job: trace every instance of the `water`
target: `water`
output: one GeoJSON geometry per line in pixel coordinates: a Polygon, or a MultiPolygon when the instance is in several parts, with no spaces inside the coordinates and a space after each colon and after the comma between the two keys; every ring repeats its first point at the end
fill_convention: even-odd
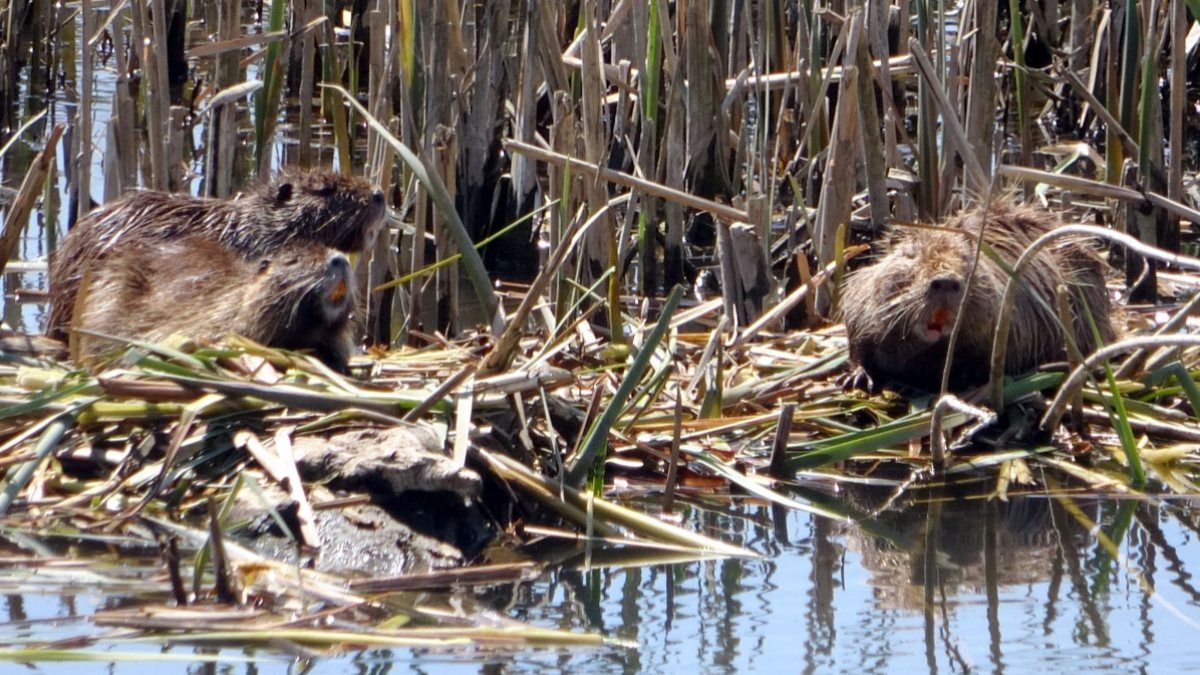
{"type": "MultiPolygon", "coordinates": [[[[817,517],[736,499],[686,507],[692,524],[747,546],[764,557],[756,560],[722,560],[670,565],[553,570],[536,580],[425,596],[424,605],[460,606],[545,627],[594,632],[637,644],[631,647],[496,650],[484,649],[374,649],[317,659],[308,672],[540,672],[547,669],[574,672],[1027,672],[1041,669],[1128,672],[1179,672],[1200,668],[1200,592],[1192,565],[1200,559],[1200,514],[1192,503],[1124,502],[1133,520],[1115,563],[1105,553],[1091,521],[1108,528],[1123,515],[1121,502],[1079,496],[1064,502],[1028,496],[1005,503],[981,500],[919,500],[903,509],[887,511],[864,526],[845,526],[817,517]]],[[[0,627],[0,643],[36,635],[38,641],[99,634],[85,616],[98,609],[126,604],[131,597],[67,589],[17,593],[28,571],[8,567],[0,573],[6,623],[0,627]]],[[[116,662],[102,666],[110,673],[244,673],[285,672],[289,657],[272,650],[225,647],[218,654],[250,663],[116,662]]],[[[189,645],[102,643],[94,651],[166,653],[180,658],[199,653],[189,645]]],[[[99,664],[35,663],[23,672],[97,672],[99,664]]],[[[860,507],[880,496],[850,495],[846,501],[860,507]]]]}

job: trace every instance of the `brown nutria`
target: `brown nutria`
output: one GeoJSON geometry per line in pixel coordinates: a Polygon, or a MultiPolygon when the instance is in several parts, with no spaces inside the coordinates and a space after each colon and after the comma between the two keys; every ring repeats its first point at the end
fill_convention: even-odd
{"type": "MultiPolygon", "coordinates": [[[[330,367],[345,373],[353,347],[350,316],[355,304],[354,281],[349,261],[344,254],[312,242],[295,242],[259,260],[248,260],[211,238],[196,236],[165,242],[142,241],[119,247],[96,265],[87,289],[86,305],[79,327],[103,335],[157,342],[175,333],[210,341],[232,332],[273,347],[311,350],[330,367]]],[[[85,334],[81,341],[83,353],[93,355],[113,347],[113,342],[85,334]]]]}
{"type": "MultiPolygon", "coordinates": [[[[955,323],[976,245],[968,233],[979,234],[983,220],[980,208],[953,218],[944,229],[908,228],[894,236],[878,261],[847,276],[840,305],[849,343],[851,361],[877,386],[892,381],[926,390],[939,388],[950,333],[955,323]]],[[[1085,355],[1098,346],[1083,308],[1085,302],[1103,343],[1111,341],[1115,335],[1105,283],[1105,266],[1087,242],[1077,238],[1058,240],[1041,249],[1022,274],[1023,283],[1012,310],[1012,323],[1005,363],[1005,373],[1018,374],[1065,357],[1065,346],[1054,308],[1057,287],[1066,283],[1070,293],[1074,340],[1085,355]]],[[[951,387],[957,391],[987,381],[994,330],[1009,274],[984,251],[981,255],[965,306],[953,357],[951,387]]],[[[992,202],[982,239],[1011,266],[1030,243],[1060,223],[1051,212],[1002,199],[992,202]]]]}
{"type": "Polygon", "coordinates": [[[248,260],[273,253],[293,241],[312,241],[346,252],[364,251],[371,246],[381,226],[385,210],[384,194],[365,180],[327,172],[287,170],[268,182],[258,186],[238,199],[229,201],[150,191],[135,192],[95,210],[77,224],[64,239],[50,266],[50,313],[46,333],[65,340],[82,275],[98,261],[121,247],[149,241],[159,242],[200,235],[207,236],[236,251],[248,260]]]}

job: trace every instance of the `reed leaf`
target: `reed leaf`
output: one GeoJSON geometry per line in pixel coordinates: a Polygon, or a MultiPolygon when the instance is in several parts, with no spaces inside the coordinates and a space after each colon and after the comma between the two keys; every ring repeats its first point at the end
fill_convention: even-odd
{"type": "Polygon", "coordinates": [[[446,219],[451,234],[455,240],[466,271],[478,299],[483,306],[496,334],[501,334],[505,325],[485,267],[463,223],[445,186],[437,173],[428,171],[421,159],[363,107],[350,92],[340,86],[324,84],[322,86],[338,93],[361,115],[378,135],[393,148],[429,193],[446,219]]]}
{"type": "Polygon", "coordinates": [[[684,288],[677,285],[664,302],[659,319],[654,328],[647,336],[613,397],[602,415],[588,431],[580,450],[569,466],[567,474],[567,482],[572,485],[581,485],[589,469],[602,448],[607,446],[609,432],[649,364],[654,351],[665,337],[670,324],[670,320],[682,297],[684,288]]]}
{"type": "MultiPolygon", "coordinates": [[[[282,70],[282,45],[280,41],[272,41],[266,48],[262,71],[263,87],[255,95],[255,156],[260,172],[267,166],[266,162],[270,154],[274,132],[278,117],[279,103],[284,77],[282,70]]],[[[282,31],[284,26],[284,13],[288,4],[281,0],[271,0],[268,21],[268,31],[273,32],[282,31]]]]}

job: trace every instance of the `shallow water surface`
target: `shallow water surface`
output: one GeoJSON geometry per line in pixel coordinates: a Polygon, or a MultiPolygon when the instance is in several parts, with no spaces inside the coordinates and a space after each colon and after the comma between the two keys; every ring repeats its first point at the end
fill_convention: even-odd
{"type": "MultiPolygon", "coordinates": [[[[1072,670],[1131,672],[1177,672],[1200,668],[1200,590],[1193,580],[1192,561],[1199,560],[1197,509],[1189,502],[1152,503],[1088,498],[1015,498],[1009,503],[933,495],[909,505],[890,505],[867,525],[847,526],[803,513],[738,501],[687,506],[692,525],[737,541],[764,556],[754,560],[714,560],[671,565],[625,566],[619,557],[597,551],[588,570],[580,561],[531,581],[422,596],[423,605],[468,608],[477,615],[516,619],[540,626],[602,633],[630,645],[599,648],[490,650],[480,648],[367,650],[314,660],[308,673],[568,670],[572,672],[930,672],[1072,670]],[[1115,561],[1101,543],[1100,531],[1120,546],[1115,561]]],[[[40,573],[8,567],[0,575],[6,615],[0,642],[73,638],[103,632],[84,618],[94,610],[135,604],[132,592],[105,593],[37,578],[40,573]]],[[[113,673],[213,672],[236,673],[284,672],[291,656],[271,649],[220,648],[101,641],[94,651],[165,653],[184,659],[202,652],[249,663],[114,662],[103,667],[113,673]]],[[[37,663],[24,672],[98,672],[99,664],[37,663]]],[[[846,501],[865,511],[886,506],[883,495],[850,495],[846,501]]]]}

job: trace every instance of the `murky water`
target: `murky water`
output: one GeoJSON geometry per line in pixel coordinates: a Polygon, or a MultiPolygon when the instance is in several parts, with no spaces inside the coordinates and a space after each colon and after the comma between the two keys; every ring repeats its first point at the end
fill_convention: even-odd
{"type": "MultiPolygon", "coordinates": [[[[1193,581],[1200,556],[1200,513],[1193,504],[1136,502],[1076,497],[1062,502],[1039,497],[1017,498],[1008,503],[941,497],[886,511],[865,526],[844,526],[821,518],[738,500],[687,506],[693,524],[732,539],[763,555],[760,560],[725,560],[661,566],[560,569],[531,582],[478,588],[449,596],[431,594],[424,599],[432,606],[461,606],[542,626],[600,633],[633,643],[630,647],[514,650],[368,650],[314,661],[310,672],[540,671],[550,669],[577,672],[1027,672],[1038,669],[1131,672],[1178,672],[1200,668],[1200,586],[1193,581]],[[1105,551],[1093,522],[1120,546],[1115,560],[1105,551]],[[1113,528],[1126,517],[1131,524],[1124,534],[1113,528]]],[[[0,569],[5,614],[0,643],[97,635],[101,630],[81,618],[98,609],[125,604],[121,594],[99,595],[77,587],[42,593],[19,592],[31,582],[27,569],[0,569]]],[[[165,653],[181,657],[202,652],[252,662],[211,664],[115,662],[102,667],[112,673],[212,672],[237,673],[283,672],[289,657],[270,650],[220,649],[102,642],[94,651],[165,653]]],[[[99,664],[41,663],[24,672],[99,672],[99,664]]],[[[846,501],[867,508],[872,500],[853,495],[846,501]]]]}

